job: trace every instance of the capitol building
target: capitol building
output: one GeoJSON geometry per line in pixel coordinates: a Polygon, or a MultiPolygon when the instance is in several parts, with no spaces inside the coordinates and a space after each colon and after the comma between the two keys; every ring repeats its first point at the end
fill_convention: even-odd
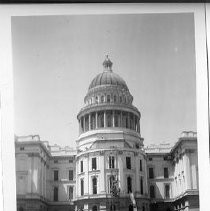
{"type": "Polygon", "coordinates": [[[42,141],[38,135],[20,136],[15,136],[16,178],[17,204],[18,211],[115,211],[199,211],[198,161],[197,154],[197,137],[196,132],[188,131],[181,132],[175,145],[165,143],[157,145],[146,146],[141,135],[141,113],[133,104],[133,97],[123,79],[112,70],[112,62],[107,56],[103,64],[103,71],[93,79],[84,98],[84,104],[77,116],[79,127],[79,135],[76,141],[76,149],[69,147],[61,147],[57,145],[50,146],[48,142],[42,141]]]}

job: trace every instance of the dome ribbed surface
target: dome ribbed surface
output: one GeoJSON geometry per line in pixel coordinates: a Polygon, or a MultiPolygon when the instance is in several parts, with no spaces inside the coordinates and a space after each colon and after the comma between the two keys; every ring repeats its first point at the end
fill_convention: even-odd
{"type": "Polygon", "coordinates": [[[105,71],[101,73],[96,76],[92,81],[89,87],[89,90],[98,86],[105,85],[115,85],[120,86],[125,89],[128,90],[128,88],[125,82],[120,76],[115,73],[111,71],[105,71]]]}

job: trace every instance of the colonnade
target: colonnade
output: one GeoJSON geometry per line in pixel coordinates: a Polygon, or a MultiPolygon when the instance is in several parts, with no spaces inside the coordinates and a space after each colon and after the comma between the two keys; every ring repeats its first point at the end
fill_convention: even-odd
{"type": "Polygon", "coordinates": [[[92,112],[83,116],[79,119],[80,133],[86,132],[87,131],[94,130],[100,128],[114,127],[118,127],[127,128],[135,131],[140,133],[140,124],[139,117],[136,115],[130,112],[121,111],[117,110],[103,110],[105,111],[92,112]]]}

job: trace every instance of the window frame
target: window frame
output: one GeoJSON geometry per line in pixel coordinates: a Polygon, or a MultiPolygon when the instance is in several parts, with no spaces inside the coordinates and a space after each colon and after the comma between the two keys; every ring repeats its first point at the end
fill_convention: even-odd
{"type": "Polygon", "coordinates": [[[156,185],[152,184],[150,186],[149,192],[150,190],[150,198],[154,199],[156,197],[156,193],[155,186],[156,185]],[[151,189],[152,188],[154,189],[151,189]],[[154,191],[151,191],[152,190],[154,191]]]}
{"type": "Polygon", "coordinates": [[[83,173],[84,171],[83,160],[81,160],[80,163],[80,173],[83,173]]]}
{"type": "Polygon", "coordinates": [[[91,161],[92,165],[91,164],[92,171],[98,170],[97,169],[97,158],[96,157],[92,157],[91,161]],[[94,169],[94,165],[95,163],[95,167],[94,169]],[[94,162],[93,163],[93,161],[94,161],[94,162]]]}
{"type": "Polygon", "coordinates": [[[109,169],[114,169],[115,167],[115,156],[111,155],[109,155],[109,169]]]}
{"type": "Polygon", "coordinates": [[[126,156],[126,168],[130,170],[132,169],[131,158],[130,156],[126,156]]]}
{"type": "Polygon", "coordinates": [[[74,180],[74,171],[71,169],[68,170],[68,173],[69,173],[69,178],[68,179],[69,179],[69,181],[73,181],[74,180]],[[70,172],[72,172],[72,175],[70,174],[70,172]],[[70,175],[73,177],[70,177],[70,175]],[[71,179],[72,178],[72,179],[71,179]]]}
{"type": "Polygon", "coordinates": [[[55,181],[59,181],[59,171],[60,170],[56,169],[52,171],[54,172],[53,175],[53,180],[55,181]],[[57,174],[56,175],[56,173],[57,173],[57,174]]]}
{"type": "Polygon", "coordinates": [[[154,179],[155,178],[154,171],[154,167],[149,167],[148,170],[149,168],[148,172],[149,170],[149,179],[154,179]],[[150,170],[151,170],[151,171],[150,172],[150,170]]]}
{"type": "Polygon", "coordinates": [[[59,202],[59,195],[58,197],[59,193],[59,187],[58,186],[54,186],[53,193],[53,201],[57,202],[58,200],[59,202]]]}
{"type": "Polygon", "coordinates": [[[166,178],[164,179],[169,178],[169,171],[168,167],[164,167],[164,178],[166,178]],[[165,170],[166,170],[166,171],[165,172],[165,170]]]}

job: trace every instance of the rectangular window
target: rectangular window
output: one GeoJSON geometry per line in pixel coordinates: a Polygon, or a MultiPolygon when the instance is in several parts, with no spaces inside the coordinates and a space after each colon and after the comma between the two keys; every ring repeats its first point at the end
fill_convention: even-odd
{"type": "Polygon", "coordinates": [[[115,168],[114,163],[115,165],[115,160],[114,156],[109,156],[109,168],[112,169],[110,168],[115,168]]]}
{"type": "Polygon", "coordinates": [[[153,168],[149,168],[149,178],[152,179],[154,178],[154,173],[153,168]]]}
{"type": "Polygon", "coordinates": [[[82,174],[83,170],[83,161],[80,161],[80,171],[82,174]]]}
{"type": "Polygon", "coordinates": [[[72,200],[73,198],[73,186],[70,186],[69,189],[69,199],[72,200]]]}
{"type": "Polygon", "coordinates": [[[97,168],[96,162],[96,158],[92,158],[92,170],[96,170],[97,168]]]}
{"type": "Polygon", "coordinates": [[[73,170],[69,170],[69,180],[73,180],[73,170]]]}
{"type": "Polygon", "coordinates": [[[127,169],[131,169],[131,157],[126,157],[126,167],[127,169]]]}
{"type": "Polygon", "coordinates": [[[84,194],[84,180],[82,178],[80,182],[81,182],[81,196],[85,195],[84,194]]]}
{"type": "Polygon", "coordinates": [[[149,157],[149,161],[152,161],[153,160],[152,157],[149,157]]]}
{"type": "Polygon", "coordinates": [[[142,171],[142,160],[140,160],[140,171],[142,171]]]}
{"type": "Polygon", "coordinates": [[[54,160],[54,163],[58,163],[58,160],[54,160]]]}
{"type": "Polygon", "coordinates": [[[54,201],[58,201],[58,187],[54,187],[54,201]]]}
{"type": "Polygon", "coordinates": [[[58,170],[54,170],[54,181],[58,181],[58,170]]]}
{"type": "Polygon", "coordinates": [[[168,199],[170,198],[170,185],[169,184],[165,184],[165,198],[168,199]]]}
{"type": "Polygon", "coordinates": [[[168,168],[164,168],[164,178],[168,178],[169,176],[168,172],[168,168]]]}
{"type": "Polygon", "coordinates": [[[141,177],[140,182],[140,192],[142,196],[143,194],[143,187],[144,189],[143,184],[143,177],[141,177]]]}
{"type": "Polygon", "coordinates": [[[95,176],[92,180],[92,189],[93,187],[92,191],[93,189],[93,194],[97,194],[97,178],[95,176]]]}
{"type": "Polygon", "coordinates": [[[156,186],[152,185],[150,187],[150,198],[155,198],[155,187],[156,186]]]}

